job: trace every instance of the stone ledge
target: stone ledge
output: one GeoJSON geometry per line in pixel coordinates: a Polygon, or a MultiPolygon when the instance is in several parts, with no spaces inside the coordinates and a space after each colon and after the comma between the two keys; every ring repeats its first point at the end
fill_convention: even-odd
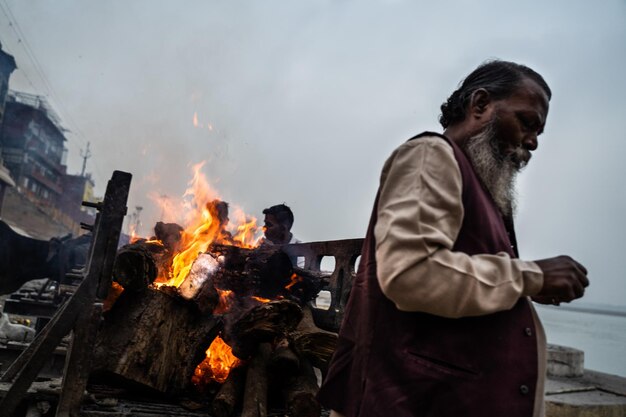
{"type": "Polygon", "coordinates": [[[578,377],[583,376],[584,370],[584,352],[580,350],[569,347],[550,344],[548,345],[547,362],[547,375],[557,377],[578,377]]]}
{"type": "Polygon", "coordinates": [[[584,375],[580,377],[547,377],[545,395],[546,407],[546,417],[626,417],[626,378],[584,369],[584,375]]]}

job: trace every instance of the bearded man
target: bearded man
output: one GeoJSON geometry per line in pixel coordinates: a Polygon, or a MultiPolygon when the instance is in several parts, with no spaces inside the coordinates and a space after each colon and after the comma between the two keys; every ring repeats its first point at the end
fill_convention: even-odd
{"type": "Polygon", "coordinates": [[[584,266],[566,256],[533,261],[519,260],[513,224],[515,176],[529,161],[545,125],[551,92],[543,78],[532,69],[512,62],[490,61],[475,69],[441,107],[443,134],[425,132],[395,149],[383,168],[380,186],[362,252],[360,267],[346,308],[337,349],[319,394],[321,404],[333,410],[331,416],[387,417],[446,416],[530,417],[543,415],[546,345],[543,329],[528,297],[542,303],[558,304],[581,297],[588,282],[584,266]]]}

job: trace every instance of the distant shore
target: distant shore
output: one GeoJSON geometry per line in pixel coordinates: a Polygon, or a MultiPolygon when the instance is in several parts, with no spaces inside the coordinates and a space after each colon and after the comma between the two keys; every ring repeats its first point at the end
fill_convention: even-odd
{"type": "Polygon", "coordinates": [[[540,305],[540,307],[549,309],[570,311],[605,315],[622,317],[626,317],[626,310],[622,310],[617,308],[610,308],[599,306],[587,306],[583,305],[579,306],[575,305],[566,305],[565,304],[558,306],[540,305]]]}

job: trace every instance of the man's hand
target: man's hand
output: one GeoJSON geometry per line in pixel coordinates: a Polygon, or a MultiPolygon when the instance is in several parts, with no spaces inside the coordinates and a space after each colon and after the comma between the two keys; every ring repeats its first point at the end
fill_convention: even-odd
{"type": "Polygon", "coordinates": [[[586,268],[568,256],[560,256],[558,257],[534,261],[544,273],[544,281],[543,286],[539,293],[532,297],[533,301],[545,304],[552,304],[557,305],[562,302],[570,302],[575,299],[582,297],[585,289],[589,284],[586,268]]]}

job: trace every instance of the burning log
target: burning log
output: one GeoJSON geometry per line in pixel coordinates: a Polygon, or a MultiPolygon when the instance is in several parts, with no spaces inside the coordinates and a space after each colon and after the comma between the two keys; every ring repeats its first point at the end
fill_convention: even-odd
{"type": "Polygon", "coordinates": [[[155,234],[155,239],[161,242],[168,251],[172,253],[178,253],[182,234],[184,230],[180,225],[173,223],[169,223],[157,222],[154,228],[155,234]]]}
{"type": "Polygon", "coordinates": [[[294,273],[297,278],[292,284],[289,289],[292,295],[300,300],[302,305],[311,300],[315,299],[318,294],[324,285],[329,276],[329,273],[310,270],[297,267],[294,267],[294,273]]]}
{"type": "MultiPolygon", "coordinates": [[[[211,402],[211,411],[216,417],[228,416],[243,408],[242,416],[267,416],[268,389],[275,386],[274,394],[285,394],[290,410],[312,416],[319,407],[313,398],[317,388],[311,364],[325,367],[336,341],[336,335],[316,328],[310,310],[305,310],[305,321],[301,306],[316,295],[322,282],[321,278],[306,270],[295,271],[288,256],[278,247],[245,248],[213,243],[206,253],[201,254],[177,276],[178,287],[152,283],[156,277],[168,276],[173,255],[167,247],[155,241],[139,241],[122,249],[118,254],[115,280],[128,286],[107,314],[96,345],[95,364],[101,375],[116,375],[115,379],[145,386],[168,395],[184,394],[194,385],[206,394],[214,392],[218,382],[223,384],[211,402]],[[214,368],[217,352],[212,348],[217,339],[229,350],[219,368],[214,368]],[[287,390],[281,385],[285,381],[294,386],[287,390]],[[242,366],[237,358],[250,361],[242,366]],[[217,338],[218,333],[225,339],[217,338]]],[[[162,239],[170,239],[169,247],[176,244],[177,227],[160,225],[162,239]],[[170,236],[162,230],[171,230],[170,236]]]]}
{"type": "Polygon", "coordinates": [[[141,384],[163,393],[176,394],[183,392],[189,387],[197,364],[201,362],[206,348],[222,327],[218,319],[199,314],[194,304],[151,287],[135,293],[124,291],[113,307],[107,314],[99,334],[94,353],[94,368],[105,374],[114,374],[125,380],[141,384]]]}
{"type": "Polygon", "coordinates": [[[277,337],[295,329],[302,317],[302,310],[295,302],[288,300],[278,300],[264,303],[252,308],[245,313],[230,326],[227,324],[226,332],[229,336],[229,342],[233,349],[233,353],[240,358],[248,358],[260,343],[271,342],[277,337]]]}
{"type": "Polygon", "coordinates": [[[152,284],[162,271],[167,270],[174,254],[178,252],[182,231],[182,227],[176,224],[159,222],[154,226],[155,236],[152,240],[142,239],[124,246],[118,250],[113,272],[113,280],[129,291],[136,291],[141,290],[152,284]]]}
{"type": "Polygon", "coordinates": [[[255,295],[264,298],[272,298],[289,295],[285,287],[290,284],[293,270],[289,257],[278,248],[270,246],[250,249],[227,245],[214,245],[209,248],[210,252],[219,256],[223,259],[223,274],[217,281],[218,287],[223,290],[231,290],[241,296],[255,295]]]}
{"type": "Polygon", "coordinates": [[[212,314],[219,301],[219,294],[215,286],[215,275],[219,272],[220,264],[216,258],[211,254],[200,254],[196,259],[192,265],[188,275],[183,282],[178,288],[178,292],[184,299],[191,299],[195,302],[202,314],[212,314]]]}
{"type": "Polygon", "coordinates": [[[127,291],[140,291],[152,284],[158,275],[159,265],[159,261],[166,249],[163,245],[155,242],[140,241],[132,244],[126,245],[119,249],[117,253],[113,271],[113,280],[118,283],[127,291]]]}

